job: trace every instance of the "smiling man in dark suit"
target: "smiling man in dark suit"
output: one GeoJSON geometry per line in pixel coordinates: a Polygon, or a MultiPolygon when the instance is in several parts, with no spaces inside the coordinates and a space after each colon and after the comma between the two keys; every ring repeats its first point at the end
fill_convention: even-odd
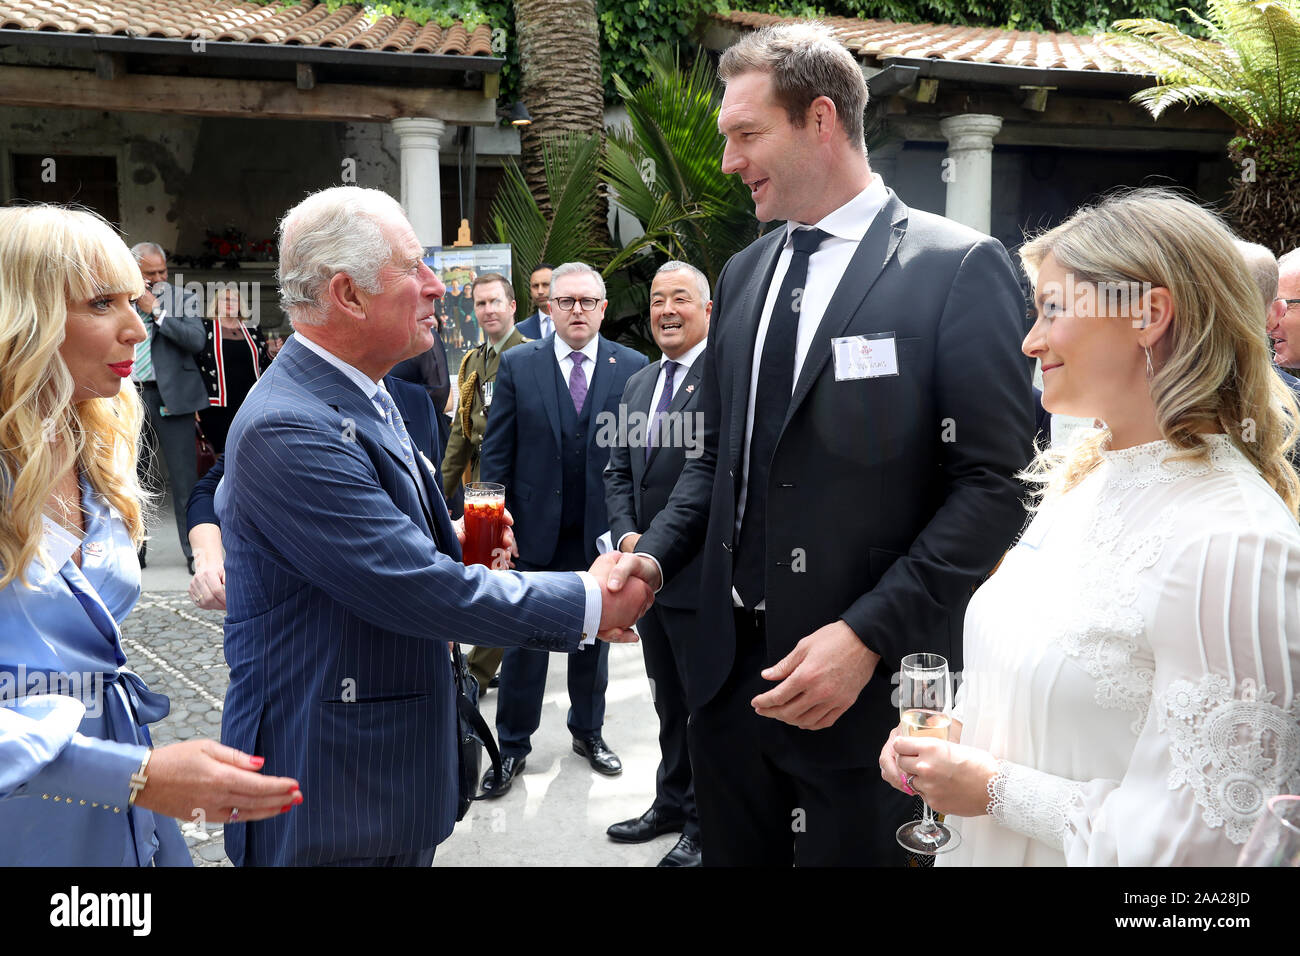
{"type": "Polygon", "coordinates": [[[997,241],[943,218],[910,209],[870,171],[863,142],[864,81],[854,57],[821,26],[803,23],[751,33],[724,54],[718,71],[726,84],[718,125],[726,140],[721,168],[749,184],[760,221],[787,220],[731,259],[719,277],[700,387],[706,431],[702,457],[689,461],[667,506],[611,575],[612,587],[626,572],[658,586],[702,553],[698,639],[688,651],[689,736],[706,865],[886,864],[903,862],[894,832],[913,812],[912,800],[883,783],[877,764],[879,748],[899,719],[890,681],[908,652],[935,651],[959,670],[963,614],[971,593],[1024,524],[1019,485],[1012,477],[1028,460],[1032,430],[1029,367],[1019,352],[1024,302],[1009,257],[997,241]]]}
{"type": "MultiPolygon", "coordinates": [[[[598,335],[607,303],[601,275],[584,263],[567,263],[553,270],[550,297],[555,335],[516,347],[501,356],[480,462],[481,480],[505,485],[506,508],[512,513],[521,569],[540,571],[573,570],[587,567],[596,557],[596,540],[608,530],[603,479],[610,443],[602,438],[606,418],[615,415],[628,378],[648,363],[644,356],[598,335]]],[[[548,662],[547,653],[508,647],[502,661],[496,722],[503,764],[502,782],[491,787],[493,772],[484,775],[484,790],[494,798],[506,793],[531,750],[530,738],[540,722],[548,662]]],[[[609,775],[621,773],[621,763],[601,737],[608,679],[608,647],[602,642],[572,655],[568,662],[569,711],[567,720],[576,752],[586,757],[594,770],[609,775]]]]}
{"type": "MultiPolygon", "coordinates": [[[[652,281],[650,296],[651,332],[664,357],[628,379],[619,417],[648,426],[629,428],[611,451],[605,479],[611,536],[618,550],[632,553],[641,533],[665,505],[688,458],[698,456],[703,435],[699,412],[700,357],[704,352],[712,307],[707,276],[686,262],[670,261],[661,266],[652,281]]],[[[660,758],[653,806],[638,818],[613,824],[606,833],[617,842],[641,843],[667,832],[681,831],[681,838],[659,863],[659,867],[700,866],[700,832],[687,739],[688,710],[684,686],[690,678],[684,667],[688,645],[701,638],[695,625],[700,571],[697,557],[656,596],[656,603],[638,625],[653,701],[659,720],[660,758]]]]}

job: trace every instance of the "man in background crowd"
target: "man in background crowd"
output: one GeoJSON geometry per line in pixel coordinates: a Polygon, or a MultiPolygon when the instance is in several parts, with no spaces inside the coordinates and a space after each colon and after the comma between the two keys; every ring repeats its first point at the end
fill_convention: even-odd
{"type": "MultiPolygon", "coordinates": [[[[519,332],[515,324],[516,305],[510,281],[500,274],[488,273],[477,278],[472,286],[474,314],[486,337],[485,343],[466,353],[460,365],[457,381],[458,401],[441,467],[441,476],[445,497],[450,501],[456,499],[468,469],[470,481],[480,481],[480,454],[501,357],[504,352],[527,341],[519,332]]],[[[502,659],[502,648],[475,646],[467,656],[470,670],[485,692],[496,674],[502,659]]]]}
{"type": "MultiPolygon", "coordinates": [[[[699,411],[700,356],[704,353],[712,308],[707,277],[690,264],[671,260],[660,267],[652,282],[650,297],[651,332],[664,357],[631,377],[624,392],[620,419],[648,423],[644,432],[630,428],[612,448],[605,478],[611,537],[618,551],[632,552],[642,532],[667,503],[688,456],[699,455],[703,432],[699,411]]],[[[680,840],[659,862],[659,867],[701,866],[700,831],[687,738],[688,722],[686,648],[708,637],[697,627],[700,563],[698,554],[656,597],[656,603],[638,623],[647,675],[659,721],[660,760],[652,805],[641,817],[612,824],[606,833],[617,842],[642,843],[668,832],[681,832],[680,840]]]]}
{"type": "MultiPolygon", "coordinates": [[[[179,541],[191,575],[194,571],[193,556],[186,532],[185,509],[197,477],[195,413],[210,406],[208,394],[196,357],[206,343],[202,304],[170,283],[165,250],[154,242],[140,242],[131,248],[147,287],[135,304],[149,336],[137,345],[131,376],[138,388],[146,413],[138,462],[142,481],[151,490],[162,491],[158,452],[166,465],[168,489],[171,495],[179,541]]],[[[147,544],[142,545],[139,555],[142,568],[147,561],[147,544]]]]}
{"type": "MultiPolygon", "coordinates": [[[[603,474],[609,455],[609,444],[598,440],[604,415],[615,416],[628,378],[648,363],[644,355],[600,337],[599,331],[607,304],[603,279],[591,266],[575,262],[560,266],[552,272],[550,298],[556,334],[512,349],[501,358],[481,454],[481,480],[503,484],[519,552],[520,570],[555,571],[587,568],[597,556],[596,540],[608,530],[603,474]]],[[[495,785],[492,769],[484,777],[484,789],[491,798],[503,795],[523,768],[531,747],[530,738],[540,724],[548,661],[547,653],[518,647],[507,649],[502,664],[496,723],[502,758],[502,779],[495,785]]],[[[569,710],[567,720],[575,751],[586,758],[596,772],[609,775],[621,774],[622,764],[601,737],[608,679],[608,647],[602,642],[570,656],[568,663],[569,710]]]]}
{"type": "Polygon", "coordinates": [[[554,332],[554,324],[550,314],[549,293],[551,277],[554,267],[547,263],[539,263],[530,274],[530,294],[534,312],[519,324],[521,334],[531,339],[541,339],[554,332]]]}

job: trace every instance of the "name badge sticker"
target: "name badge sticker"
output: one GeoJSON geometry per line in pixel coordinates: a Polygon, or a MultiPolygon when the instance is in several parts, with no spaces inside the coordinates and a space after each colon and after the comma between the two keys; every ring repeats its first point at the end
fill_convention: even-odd
{"type": "Polygon", "coordinates": [[[849,381],[869,378],[899,376],[896,340],[893,332],[837,338],[832,340],[836,381],[849,381]]]}

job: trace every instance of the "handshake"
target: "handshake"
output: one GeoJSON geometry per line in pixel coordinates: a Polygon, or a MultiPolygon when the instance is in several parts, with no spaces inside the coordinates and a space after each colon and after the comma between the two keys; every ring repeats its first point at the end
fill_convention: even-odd
{"type": "Polygon", "coordinates": [[[602,606],[598,637],[612,643],[635,642],[638,636],[631,629],[633,624],[648,611],[654,600],[654,593],[662,583],[658,569],[654,562],[644,555],[609,552],[598,557],[589,570],[602,591],[602,606]]]}

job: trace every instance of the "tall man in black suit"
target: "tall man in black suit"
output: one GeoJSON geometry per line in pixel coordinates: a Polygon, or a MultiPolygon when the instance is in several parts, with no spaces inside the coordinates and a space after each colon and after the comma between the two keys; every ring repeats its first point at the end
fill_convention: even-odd
{"type": "MultiPolygon", "coordinates": [[[[660,267],[652,281],[650,297],[651,332],[664,357],[630,378],[619,415],[633,424],[611,450],[605,481],[611,536],[618,550],[632,553],[641,533],[666,504],[688,458],[700,454],[703,432],[699,411],[700,357],[705,349],[712,304],[706,275],[687,263],[671,260],[660,267]]],[[[613,824],[606,833],[617,842],[641,843],[667,832],[681,831],[681,838],[658,865],[668,867],[701,865],[700,833],[687,740],[688,709],[684,687],[691,678],[684,666],[689,645],[700,639],[695,613],[699,598],[699,561],[697,556],[657,595],[654,607],[638,622],[646,669],[658,718],[661,757],[656,776],[656,793],[652,807],[638,818],[613,824]]]]}
{"type": "MultiPolygon", "coordinates": [[[[480,480],[503,484],[519,552],[518,568],[533,570],[584,569],[596,559],[596,540],[608,530],[603,474],[609,456],[608,419],[616,417],[618,403],[629,377],[648,363],[643,355],[598,336],[607,302],[602,276],[584,263],[567,263],[553,270],[550,293],[555,335],[516,347],[502,354],[480,457],[480,480]]],[[[496,723],[503,761],[502,782],[493,787],[494,771],[486,773],[483,788],[492,798],[505,794],[531,751],[530,737],[540,724],[548,661],[547,654],[508,650],[502,660],[496,723]]],[[[595,771],[610,775],[621,773],[621,763],[601,736],[608,674],[608,648],[601,642],[572,655],[568,663],[569,724],[574,751],[586,757],[595,771]]]]}
{"type": "Polygon", "coordinates": [[[890,680],[908,652],[937,652],[959,671],[963,614],[972,590],[993,566],[1025,520],[1014,473],[1028,461],[1032,431],[1029,367],[1018,351],[1024,304],[1014,270],[1000,243],[950,221],[908,208],[870,171],[862,141],[866,86],[853,57],[820,26],[803,24],[758,30],[725,53],[718,71],[727,85],[718,122],[726,141],[721,167],[749,184],[760,221],[789,220],[729,260],[719,278],[700,387],[705,427],[704,455],[688,462],[669,502],[610,578],[636,573],[657,587],[702,552],[699,639],[688,650],[689,739],[707,865],[881,864],[902,862],[894,831],[912,815],[913,802],[881,781],[878,749],[899,720],[890,680]]]}

